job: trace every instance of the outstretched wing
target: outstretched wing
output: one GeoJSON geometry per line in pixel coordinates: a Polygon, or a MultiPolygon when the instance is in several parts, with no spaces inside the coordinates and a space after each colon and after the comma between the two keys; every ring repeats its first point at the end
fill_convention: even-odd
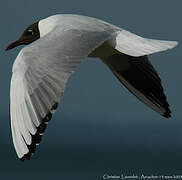
{"type": "Polygon", "coordinates": [[[138,57],[134,57],[123,54],[116,54],[109,57],[105,58],[102,59],[105,64],[109,67],[114,74],[125,87],[139,99],[155,111],[167,118],[171,116],[171,112],[169,108],[169,105],[162,86],[160,78],[152,65],[149,61],[147,56],[138,57]]]}
{"type": "Polygon", "coordinates": [[[87,57],[89,53],[112,36],[112,32],[107,30],[93,32],[84,30],[61,30],[57,27],[54,31],[24,48],[19,53],[13,66],[13,73],[11,82],[10,99],[10,104],[11,126],[13,141],[18,157],[22,160],[29,159],[31,155],[35,152],[36,146],[40,142],[47,125],[56,109],[61,98],[61,94],[63,93],[67,80],[71,74],[82,60],[87,57]]]}
{"type": "Polygon", "coordinates": [[[144,38],[135,34],[122,29],[122,30],[117,32],[115,38],[114,38],[108,41],[111,45],[113,47],[120,52],[121,52],[128,55],[136,57],[147,55],[163,51],[174,48],[177,44],[177,42],[175,41],[156,40],[152,39],[144,38]]]}

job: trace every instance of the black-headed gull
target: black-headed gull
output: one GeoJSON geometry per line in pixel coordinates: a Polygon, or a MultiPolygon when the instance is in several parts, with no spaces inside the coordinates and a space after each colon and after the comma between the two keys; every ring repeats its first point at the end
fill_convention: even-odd
{"type": "Polygon", "coordinates": [[[40,142],[47,125],[56,109],[60,100],[66,84],[66,82],[71,74],[79,64],[82,61],[87,57],[99,57],[105,63],[124,86],[139,99],[155,111],[167,118],[170,117],[171,113],[160,79],[156,71],[148,59],[147,55],[158,52],[167,50],[175,47],[178,43],[174,41],[162,41],[143,38],[118,27],[97,19],[78,15],[68,15],[55,15],[39,21],[28,27],[23,33],[20,39],[9,45],[6,50],[8,50],[23,44],[28,45],[21,50],[16,59],[13,66],[13,73],[11,81],[10,98],[10,104],[11,126],[13,141],[18,157],[22,160],[29,159],[31,155],[35,152],[36,146],[40,142]]]}

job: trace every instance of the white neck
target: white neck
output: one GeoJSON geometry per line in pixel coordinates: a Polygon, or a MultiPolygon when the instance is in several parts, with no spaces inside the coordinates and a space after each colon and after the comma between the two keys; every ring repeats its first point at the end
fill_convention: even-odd
{"type": "Polygon", "coordinates": [[[49,17],[45,19],[40,20],[38,26],[39,26],[40,38],[44,36],[53,30],[53,29],[56,25],[56,21],[57,19],[53,17],[55,16],[50,16],[52,17],[49,17]]]}

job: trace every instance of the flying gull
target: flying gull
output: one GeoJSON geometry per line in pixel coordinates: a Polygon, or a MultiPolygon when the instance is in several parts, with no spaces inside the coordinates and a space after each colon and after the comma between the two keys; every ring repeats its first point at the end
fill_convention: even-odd
{"type": "Polygon", "coordinates": [[[27,45],[19,53],[13,65],[10,93],[10,106],[11,128],[14,146],[19,159],[23,161],[30,158],[35,151],[36,147],[40,142],[46,127],[57,107],[62,95],[68,79],[78,65],[87,57],[97,57],[101,59],[125,87],[140,100],[155,111],[167,118],[171,117],[171,112],[162,86],[160,77],[148,59],[147,55],[174,48],[178,43],[174,41],[169,41],[155,40],[143,38],[118,27],[98,19],[79,15],[71,15],[66,14],[62,15],[55,15],[39,21],[29,26],[18,40],[8,46],[6,51],[20,45],[27,45]]]}

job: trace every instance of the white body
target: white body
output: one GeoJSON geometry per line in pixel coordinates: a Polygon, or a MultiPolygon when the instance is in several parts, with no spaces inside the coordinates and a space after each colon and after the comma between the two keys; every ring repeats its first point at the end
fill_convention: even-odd
{"type": "Polygon", "coordinates": [[[113,47],[119,51],[128,55],[135,56],[140,56],[147,55],[158,52],[167,50],[172,48],[176,46],[178,42],[174,41],[169,41],[155,40],[144,38],[141,37],[127,31],[118,27],[98,19],[85,16],[75,15],[68,15],[64,14],[66,15],[55,15],[40,21],[39,23],[40,35],[42,37],[52,31],[55,27],[59,27],[63,30],[67,30],[74,29],[86,31],[96,32],[101,31],[110,31],[117,32],[113,35],[112,39],[110,36],[109,44],[113,47]]]}

